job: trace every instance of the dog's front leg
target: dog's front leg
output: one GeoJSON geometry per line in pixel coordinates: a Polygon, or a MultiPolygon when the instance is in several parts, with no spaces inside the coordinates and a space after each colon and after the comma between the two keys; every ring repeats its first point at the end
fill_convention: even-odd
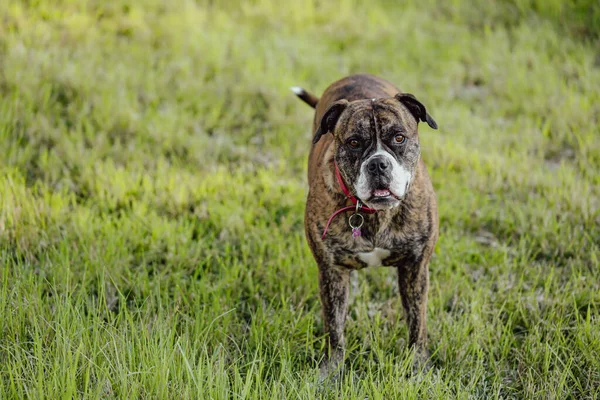
{"type": "Polygon", "coordinates": [[[322,374],[328,374],[336,371],[339,365],[343,362],[345,345],[344,330],[348,307],[350,275],[350,270],[327,265],[323,265],[319,267],[319,277],[320,295],[323,312],[323,319],[325,331],[328,335],[328,347],[326,357],[321,367],[322,374]]]}
{"type": "Polygon", "coordinates": [[[428,262],[422,262],[421,264],[398,267],[398,279],[400,292],[408,326],[409,334],[409,345],[414,347],[416,352],[415,367],[426,366],[429,356],[427,348],[427,334],[426,323],[427,301],[429,279],[428,262]]]}

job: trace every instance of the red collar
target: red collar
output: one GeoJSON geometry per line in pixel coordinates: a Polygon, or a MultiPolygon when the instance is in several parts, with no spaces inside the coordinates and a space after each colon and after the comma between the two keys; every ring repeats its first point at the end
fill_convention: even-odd
{"type": "Polygon", "coordinates": [[[378,210],[373,209],[364,205],[350,192],[348,188],[344,182],[336,162],[334,159],[335,170],[335,174],[338,182],[346,198],[350,199],[354,206],[347,206],[340,209],[334,212],[329,218],[327,222],[323,232],[322,239],[324,239],[328,230],[329,226],[334,218],[338,215],[343,212],[355,210],[356,212],[361,211],[367,214],[375,214],[378,210]]]}

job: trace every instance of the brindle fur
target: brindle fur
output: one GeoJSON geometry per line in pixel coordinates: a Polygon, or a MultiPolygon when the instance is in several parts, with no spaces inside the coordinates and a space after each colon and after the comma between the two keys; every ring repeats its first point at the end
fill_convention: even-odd
{"type": "Polygon", "coordinates": [[[309,192],[306,206],[305,225],[307,240],[319,268],[319,282],[325,330],[328,334],[329,350],[322,367],[325,374],[337,367],[344,357],[344,330],[349,298],[350,272],[368,266],[357,256],[358,252],[370,252],[376,247],[390,250],[391,254],[383,261],[383,265],[397,268],[399,287],[409,331],[409,345],[416,347],[417,361],[421,365],[428,357],[426,331],[426,311],[429,276],[428,264],[438,237],[438,215],[435,194],[425,165],[419,155],[416,117],[393,96],[401,92],[388,81],[369,75],[354,75],[340,80],[330,85],[318,101],[312,131],[317,132],[324,114],[331,104],[343,99],[349,102],[345,107],[351,112],[342,113],[331,132],[320,132],[322,136],[311,148],[308,168],[309,192]],[[386,128],[394,124],[403,126],[413,153],[411,158],[404,160],[414,174],[407,194],[398,207],[365,216],[361,237],[353,238],[347,220],[348,214],[335,217],[323,241],[321,237],[326,221],[333,212],[352,203],[344,196],[335,178],[334,156],[342,175],[351,191],[357,177],[355,165],[350,165],[341,144],[350,132],[364,131],[368,134],[387,135],[386,128]]]}

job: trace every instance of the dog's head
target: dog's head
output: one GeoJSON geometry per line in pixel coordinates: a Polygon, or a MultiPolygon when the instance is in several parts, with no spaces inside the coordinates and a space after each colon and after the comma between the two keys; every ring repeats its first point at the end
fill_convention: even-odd
{"type": "Polygon", "coordinates": [[[437,124],[427,112],[425,106],[412,95],[404,93],[391,98],[371,99],[353,101],[341,100],[332,103],[324,114],[316,131],[313,143],[317,143],[322,135],[330,132],[334,135],[335,149],[334,157],[344,181],[350,190],[361,202],[374,209],[389,209],[399,205],[401,200],[407,193],[416,170],[420,154],[420,147],[417,129],[418,121],[426,122],[431,127],[437,130],[437,124]]]}

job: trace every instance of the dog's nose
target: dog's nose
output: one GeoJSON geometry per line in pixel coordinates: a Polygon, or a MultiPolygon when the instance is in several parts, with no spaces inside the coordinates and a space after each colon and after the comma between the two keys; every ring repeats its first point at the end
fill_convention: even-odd
{"type": "Polygon", "coordinates": [[[372,174],[377,174],[382,173],[391,168],[391,162],[385,157],[378,156],[374,157],[368,162],[367,167],[368,172],[372,174]]]}

